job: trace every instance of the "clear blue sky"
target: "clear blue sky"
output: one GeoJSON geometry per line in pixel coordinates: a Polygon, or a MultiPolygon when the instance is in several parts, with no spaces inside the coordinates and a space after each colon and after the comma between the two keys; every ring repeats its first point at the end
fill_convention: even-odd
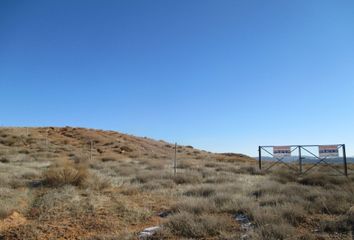
{"type": "Polygon", "coordinates": [[[122,132],[191,145],[205,150],[240,152],[256,156],[258,145],[279,144],[313,144],[346,143],[350,156],[354,154],[354,0],[280,0],[276,1],[252,0],[187,0],[174,1],[170,0],[80,1],[39,1],[1,0],[0,5],[0,126],[77,126],[117,130],[122,132]]]}

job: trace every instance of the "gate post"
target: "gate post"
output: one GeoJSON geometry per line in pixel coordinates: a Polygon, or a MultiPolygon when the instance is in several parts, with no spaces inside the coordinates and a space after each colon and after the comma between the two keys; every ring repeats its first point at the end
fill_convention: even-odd
{"type": "Polygon", "coordinates": [[[346,155],[345,144],[342,145],[343,154],[344,168],[345,177],[346,176],[348,176],[347,169],[347,162],[346,155]]]}
{"type": "Polygon", "coordinates": [[[302,172],[302,161],[301,150],[301,146],[298,146],[299,154],[299,167],[300,175],[302,172]]]}
{"type": "Polygon", "coordinates": [[[260,145],[258,149],[259,153],[259,167],[260,171],[262,166],[261,165],[261,157],[262,159],[261,154],[261,148],[262,148],[260,145]]]}

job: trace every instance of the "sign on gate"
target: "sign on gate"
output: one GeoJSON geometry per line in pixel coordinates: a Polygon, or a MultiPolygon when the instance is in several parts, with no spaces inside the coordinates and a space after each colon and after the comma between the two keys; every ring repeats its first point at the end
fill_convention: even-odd
{"type": "Polygon", "coordinates": [[[273,149],[273,153],[274,157],[278,158],[282,158],[286,157],[291,156],[291,148],[288,146],[274,146],[273,149]]]}
{"type": "Polygon", "coordinates": [[[266,171],[278,164],[282,164],[293,170],[298,171],[302,174],[306,173],[316,166],[320,164],[324,164],[329,167],[341,174],[348,176],[348,171],[346,153],[345,144],[335,144],[330,145],[299,145],[277,146],[258,146],[259,157],[258,155],[259,170],[262,170],[262,151],[272,156],[272,160],[270,160],[270,165],[264,169],[266,171]],[[338,164],[338,161],[334,161],[335,163],[328,162],[327,157],[333,156],[339,159],[342,159],[343,161],[344,172],[340,171],[334,164],[338,164]],[[298,150],[298,161],[299,167],[298,169],[294,168],[294,162],[295,156],[291,158],[293,161],[285,161],[284,158],[292,155],[295,150],[298,150]],[[312,164],[310,162],[306,163],[306,166],[313,165],[303,171],[303,159],[306,157],[301,153],[305,153],[307,158],[309,157],[317,161],[312,164]],[[339,152],[340,148],[342,152],[341,157],[339,157],[339,152]],[[317,150],[318,148],[319,154],[312,151],[317,150]],[[272,149],[273,153],[269,150],[272,149]]]}
{"type": "Polygon", "coordinates": [[[323,158],[324,157],[338,157],[339,155],[338,151],[338,147],[335,145],[321,145],[323,146],[319,146],[319,157],[323,158]]]}

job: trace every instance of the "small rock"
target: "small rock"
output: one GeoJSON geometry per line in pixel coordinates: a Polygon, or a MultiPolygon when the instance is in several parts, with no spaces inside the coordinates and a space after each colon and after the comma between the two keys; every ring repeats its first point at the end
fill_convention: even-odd
{"type": "Polygon", "coordinates": [[[253,227],[253,226],[251,222],[248,217],[249,216],[247,216],[243,214],[236,214],[235,219],[236,221],[240,222],[241,228],[242,230],[247,231],[251,230],[253,227]]]}
{"type": "Polygon", "coordinates": [[[147,239],[149,239],[147,238],[155,234],[160,228],[159,226],[155,226],[153,227],[145,228],[141,233],[140,231],[139,238],[140,240],[147,239]]]}
{"type": "Polygon", "coordinates": [[[162,218],[164,218],[170,215],[172,213],[169,211],[163,211],[159,213],[158,212],[158,216],[162,218]]]}

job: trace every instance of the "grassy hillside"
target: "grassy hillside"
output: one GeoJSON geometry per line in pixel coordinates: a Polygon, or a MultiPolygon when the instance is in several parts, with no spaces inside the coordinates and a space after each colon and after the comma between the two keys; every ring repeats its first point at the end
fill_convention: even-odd
{"type": "Polygon", "coordinates": [[[354,178],[352,174],[348,178],[333,174],[330,169],[320,168],[310,174],[303,176],[279,167],[271,172],[264,173],[258,171],[256,161],[242,154],[215,154],[199,150],[189,146],[177,146],[177,174],[173,170],[174,145],[167,142],[132,136],[110,131],[66,127],[62,128],[0,128],[0,239],[188,239],[351,239],[354,219],[354,178]],[[149,238],[140,234],[145,228],[158,226],[149,238]]]}

